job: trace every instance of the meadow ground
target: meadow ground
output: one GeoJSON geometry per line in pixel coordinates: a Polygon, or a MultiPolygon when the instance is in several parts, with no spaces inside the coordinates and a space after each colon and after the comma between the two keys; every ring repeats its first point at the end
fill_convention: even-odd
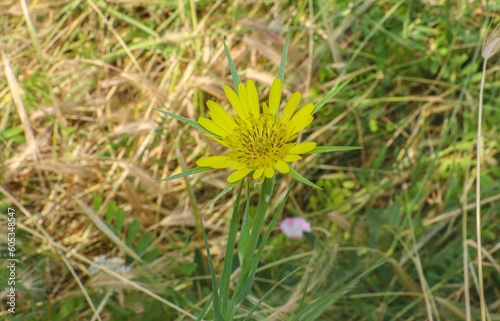
{"type": "MultiPolygon", "coordinates": [[[[203,217],[216,272],[221,271],[234,192],[227,194],[215,204],[208,203],[227,186],[227,171],[213,171],[167,182],[158,181],[194,166],[202,156],[222,154],[223,150],[197,130],[155,111],[156,107],[194,120],[207,113],[206,100],[212,99],[228,107],[222,86],[233,85],[222,42],[224,38],[243,81],[255,80],[261,100],[267,99],[269,88],[278,70],[287,32],[291,32],[283,89],[285,100],[295,91],[301,91],[306,102],[317,103],[342,82],[352,79],[334,98],[330,99],[301,137],[325,145],[360,145],[362,150],[307,156],[293,166],[323,191],[296,183],[279,218],[301,216],[311,223],[312,231],[302,240],[290,240],[276,227],[268,241],[251,294],[236,313],[241,320],[265,293],[287,276],[258,306],[251,320],[481,320],[476,235],[476,152],[479,94],[483,59],[481,51],[488,27],[500,24],[499,8],[495,1],[395,1],[280,1],[68,0],[46,1],[5,0],[0,3],[0,139],[1,143],[0,228],[2,257],[8,257],[8,218],[15,215],[16,314],[9,313],[9,269],[1,265],[0,317],[13,320],[194,320],[211,295],[207,258],[196,218],[203,217]],[[319,306],[314,317],[299,316],[301,310],[345,286],[384,257],[387,262],[359,280],[349,291],[342,291],[328,305],[319,306]],[[96,272],[93,261],[108,266],[107,272],[96,272]]],[[[500,106],[499,55],[490,58],[485,72],[481,177],[481,221],[484,294],[487,320],[500,320],[500,106]]],[[[272,205],[282,199],[293,179],[278,175],[272,205]]]]}

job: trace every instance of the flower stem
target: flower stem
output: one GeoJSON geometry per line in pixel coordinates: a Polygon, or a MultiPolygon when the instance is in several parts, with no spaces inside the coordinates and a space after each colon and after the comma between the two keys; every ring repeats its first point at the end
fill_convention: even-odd
{"type": "Polygon", "coordinates": [[[480,89],[479,101],[478,116],[476,163],[476,227],[477,249],[479,292],[480,301],[481,317],[482,321],[486,321],[486,309],[484,291],[482,261],[481,220],[481,211],[480,204],[481,200],[480,181],[481,160],[482,140],[482,109],[483,93],[485,78],[487,59],[484,59],[480,89]]]}
{"type": "Polygon", "coordinates": [[[252,264],[256,260],[260,260],[260,256],[253,256],[257,247],[258,242],[261,231],[265,222],[266,214],[269,207],[270,201],[266,200],[266,195],[271,195],[274,188],[274,181],[273,179],[270,185],[269,183],[266,191],[263,187],[259,195],[259,199],[254,221],[251,228],[250,237],[242,260],[240,276],[237,283],[229,305],[225,315],[225,320],[231,320],[236,306],[240,304],[252,288],[254,275],[255,276],[257,264],[252,264]]]}

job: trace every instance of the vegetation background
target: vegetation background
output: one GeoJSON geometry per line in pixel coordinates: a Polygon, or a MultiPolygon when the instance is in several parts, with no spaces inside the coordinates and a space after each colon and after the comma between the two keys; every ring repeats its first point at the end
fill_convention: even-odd
{"type": "MultiPolygon", "coordinates": [[[[272,234],[251,296],[241,309],[242,314],[287,274],[300,268],[274,290],[256,310],[253,320],[291,320],[298,309],[340,288],[384,257],[390,259],[317,315],[317,320],[467,320],[468,305],[474,321],[479,317],[474,205],[477,111],[482,59],[481,49],[488,25],[500,23],[497,1],[424,0],[420,1],[231,1],[89,0],[25,1],[3,0],[0,4],[0,43],[1,65],[0,90],[1,254],[6,255],[7,207],[17,208],[17,296],[15,317],[6,310],[5,291],[1,292],[0,316],[14,320],[193,320],[211,294],[202,238],[196,230],[195,217],[201,215],[207,229],[216,269],[220,271],[233,195],[229,193],[213,206],[206,206],[226,185],[227,173],[216,171],[164,183],[157,181],[195,166],[194,162],[202,156],[222,151],[197,131],[152,110],[165,109],[195,120],[206,111],[205,101],[211,98],[228,106],[221,86],[232,83],[221,39],[225,39],[242,78],[255,80],[263,100],[277,72],[287,30],[292,33],[285,76],[284,97],[301,90],[308,102],[316,102],[349,77],[353,80],[320,111],[306,136],[322,145],[362,145],[361,151],[311,155],[296,164],[305,177],[324,188],[321,192],[296,183],[281,217],[304,216],[314,228],[304,240],[290,241],[278,230],[272,234]],[[98,255],[126,260],[109,266],[109,273],[91,271],[91,263],[98,255]],[[464,279],[464,265],[470,277],[464,279]]],[[[500,149],[499,68],[497,55],[487,64],[484,103],[482,185],[482,223],[485,296],[490,320],[500,320],[500,149]]],[[[290,178],[278,178],[275,197],[277,203],[290,185],[290,178]]],[[[1,289],[6,288],[7,269],[0,270],[1,289]]]]}

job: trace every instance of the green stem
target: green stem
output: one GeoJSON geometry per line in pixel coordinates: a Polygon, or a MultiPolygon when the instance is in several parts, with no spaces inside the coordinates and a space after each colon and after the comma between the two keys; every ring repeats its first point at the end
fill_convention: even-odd
{"type": "Polygon", "coordinates": [[[242,181],[238,190],[236,199],[235,203],[233,207],[233,211],[231,220],[225,256],[224,261],[223,271],[220,280],[220,285],[219,287],[221,294],[220,294],[222,302],[222,311],[226,311],[227,309],[228,300],[230,288],[230,281],[232,269],[233,255],[234,247],[238,229],[238,211],[240,203],[241,198],[241,194],[243,187],[243,181],[242,181]]]}
{"type": "Polygon", "coordinates": [[[274,179],[271,183],[267,185],[267,190],[264,188],[267,184],[263,184],[259,195],[259,199],[254,221],[251,230],[250,238],[248,244],[248,246],[244,255],[241,267],[240,276],[237,283],[225,316],[225,320],[232,320],[235,307],[242,301],[242,296],[246,296],[251,288],[250,282],[253,280],[256,270],[256,265],[252,264],[252,260],[260,260],[260,257],[254,257],[254,255],[262,228],[265,222],[266,214],[269,207],[270,201],[266,201],[266,194],[271,195],[274,188],[274,179]]]}
{"type": "Polygon", "coordinates": [[[486,67],[488,59],[484,59],[483,64],[482,75],[480,87],[480,92],[478,114],[477,139],[476,162],[476,231],[477,253],[478,274],[479,286],[480,308],[482,321],[486,320],[487,311],[486,306],[484,292],[483,270],[482,253],[481,221],[481,192],[480,188],[481,164],[482,138],[482,122],[483,100],[483,95],[486,71],[486,67]]]}

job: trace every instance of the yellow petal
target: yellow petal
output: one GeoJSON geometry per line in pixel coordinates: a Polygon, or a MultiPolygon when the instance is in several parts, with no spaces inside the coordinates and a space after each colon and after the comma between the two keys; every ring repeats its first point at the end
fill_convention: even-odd
{"type": "Polygon", "coordinates": [[[273,82],[272,86],[271,87],[269,101],[269,107],[270,113],[275,116],[279,108],[281,98],[282,90],[281,80],[277,77],[273,82]]]}
{"type": "Polygon", "coordinates": [[[316,147],[316,143],[314,142],[303,142],[292,147],[288,152],[290,154],[303,154],[308,152],[312,150],[316,147]]]}
{"type": "Polygon", "coordinates": [[[299,119],[292,127],[291,125],[292,130],[290,134],[293,135],[301,131],[305,128],[309,126],[312,122],[314,118],[310,115],[306,115],[303,119],[299,119]]]}
{"type": "Polygon", "coordinates": [[[220,144],[229,148],[230,147],[229,144],[222,140],[211,135],[207,134],[205,134],[205,136],[215,141],[220,144]]]}
{"type": "Polygon", "coordinates": [[[259,106],[259,100],[257,90],[253,81],[252,80],[248,80],[247,85],[247,92],[250,108],[250,113],[256,116],[260,115],[259,106]]]}
{"type": "Polygon", "coordinates": [[[281,173],[286,174],[284,173],[288,173],[289,169],[288,163],[287,165],[284,161],[278,160],[274,162],[274,168],[281,173]]]}
{"type": "Polygon", "coordinates": [[[238,89],[238,97],[239,95],[241,105],[244,111],[244,112],[247,116],[250,115],[251,110],[250,109],[250,103],[248,97],[247,89],[245,85],[243,84],[239,84],[238,89]]]}
{"type": "Polygon", "coordinates": [[[300,117],[302,117],[306,115],[311,115],[312,112],[314,108],[314,106],[312,103],[308,103],[310,104],[307,104],[301,108],[300,109],[293,117],[292,120],[293,122],[293,118],[300,117]]]}
{"type": "Polygon", "coordinates": [[[241,105],[241,103],[238,96],[234,91],[233,89],[226,85],[225,87],[224,85],[224,91],[231,105],[235,110],[240,118],[242,118],[246,116],[241,105]]]}
{"type": "Polygon", "coordinates": [[[228,135],[228,134],[225,130],[220,127],[213,121],[207,118],[203,117],[199,117],[198,122],[199,124],[210,132],[221,137],[224,137],[228,135]]]}
{"type": "Polygon", "coordinates": [[[229,183],[233,183],[238,181],[245,177],[246,176],[251,172],[251,169],[246,168],[246,169],[239,170],[234,172],[230,175],[229,176],[227,180],[229,183]]]}
{"type": "Polygon", "coordinates": [[[227,133],[232,133],[235,127],[237,127],[237,124],[227,112],[227,111],[223,109],[220,105],[215,102],[209,100],[208,102],[207,100],[207,105],[210,111],[210,116],[215,123],[220,127],[224,129],[227,133]]]}
{"type": "Polygon", "coordinates": [[[264,172],[264,168],[258,168],[258,169],[254,171],[253,176],[254,179],[258,179],[262,176],[264,172]]]}
{"type": "Polygon", "coordinates": [[[220,168],[228,168],[228,161],[229,161],[228,157],[224,156],[208,156],[210,157],[205,157],[200,159],[196,162],[197,166],[203,167],[220,168]]]}
{"type": "Polygon", "coordinates": [[[297,108],[300,102],[301,98],[301,93],[299,92],[295,92],[290,98],[287,102],[284,108],[283,113],[283,118],[288,121],[297,108]]]}
{"type": "Polygon", "coordinates": [[[227,167],[232,169],[235,170],[239,170],[247,168],[247,165],[239,162],[237,162],[231,159],[228,154],[228,158],[227,167]]]}
{"type": "Polygon", "coordinates": [[[263,113],[265,114],[269,113],[269,109],[266,103],[263,103],[262,105],[263,109],[263,113]]]}
{"type": "Polygon", "coordinates": [[[287,125],[291,135],[297,133],[306,127],[312,122],[313,118],[311,114],[314,108],[313,104],[308,104],[304,106],[295,114],[287,125]]]}
{"type": "Polygon", "coordinates": [[[270,178],[272,178],[274,175],[274,170],[270,167],[266,167],[264,171],[264,173],[265,177],[270,178]]]}
{"type": "Polygon", "coordinates": [[[302,157],[298,155],[291,155],[289,154],[287,155],[282,159],[286,162],[292,162],[302,159],[302,157]]]}

